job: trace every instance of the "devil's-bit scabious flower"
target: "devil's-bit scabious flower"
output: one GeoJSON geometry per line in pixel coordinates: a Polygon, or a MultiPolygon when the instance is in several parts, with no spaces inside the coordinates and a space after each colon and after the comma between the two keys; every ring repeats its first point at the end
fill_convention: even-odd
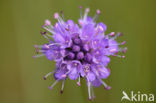
{"type": "Polygon", "coordinates": [[[85,9],[84,15],[82,15],[81,6],[80,9],[80,18],[78,21],[79,25],[70,20],[65,21],[63,13],[62,14],[61,12],[62,16],[61,18],[58,13],[54,13],[54,18],[58,20],[58,22],[53,26],[52,26],[50,21],[45,19],[45,23],[42,27],[47,31],[45,32],[41,32],[42,35],[48,40],[48,44],[39,45],[35,45],[36,50],[38,54],[34,57],[46,56],[48,60],[52,61],[53,59],[56,63],[56,69],[44,76],[45,80],[49,75],[53,74],[56,81],[50,86],[49,85],[49,89],[51,89],[60,81],[62,81],[62,84],[61,93],[63,93],[64,84],[66,79],[68,78],[72,80],[78,80],[77,83],[79,87],[80,85],[80,80],[81,78],[85,78],[87,83],[89,96],[89,100],[96,98],[92,89],[94,87],[98,87],[102,84],[108,91],[111,87],[106,84],[102,79],[106,79],[110,74],[110,69],[106,67],[110,61],[109,55],[110,56],[115,56],[124,58],[125,57],[117,54],[120,52],[126,53],[127,48],[119,48],[119,45],[124,45],[125,41],[118,43],[116,40],[117,37],[121,36],[121,33],[116,33],[112,32],[109,34],[105,35],[105,31],[107,30],[107,26],[103,23],[102,22],[98,23],[96,23],[96,21],[100,13],[100,9],[96,11],[96,15],[92,18],[93,17],[88,16],[89,8],[85,9]]]}

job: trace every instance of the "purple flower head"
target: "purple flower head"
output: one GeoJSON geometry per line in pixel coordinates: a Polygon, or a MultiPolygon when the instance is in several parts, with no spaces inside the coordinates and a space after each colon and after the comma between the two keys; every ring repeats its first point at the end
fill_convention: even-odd
{"type": "MultiPolygon", "coordinates": [[[[62,13],[62,17],[57,13],[54,14],[54,18],[57,19],[58,23],[57,21],[54,26],[53,26],[49,20],[45,20],[45,24],[42,27],[47,31],[45,32],[41,32],[42,35],[48,40],[48,44],[39,45],[35,45],[37,55],[32,57],[36,57],[45,56],[49,61],[54,60],[56,63],[56,69],[44,76],[44,80],[45,78],[46,80],[49,75],[53,74],[54,77],[56,81],[50,86],[49,85],[49,89],[52,89],[58,82],[62,81],[62,84],[61,93],[63,93],[64,84],[66,79],[68,78],[72,80],[77,80],[77,84],[80,86],[80,82],[81,78],[85,78],[88,87],[89,99],[90,100],[95,98],[94,92],[91,89],[94,87],[98,87],[102,84],[107,90],[111,88],[111,87],[106,84],[103,79],[107,79],[108,78],[110,74],[110,70],[107,66],[110,61],[110,56],[115,56],[124,58],[126,56],[122,56],[118,54],[119,52],[124,53],[126,52],[127,48],[120,48],[119,45],[123,45],[127,42],[124,41],[120,43],[119,44],[116,40],[117,37],[121,36],[121,33],[117,33],[111,32],[112,33],[106,35],[105,32],[107,30],[107,26],[103,23],[102,22],[98,23],[96,23],[98,16],[99,18],[100,10],[97,10],[96,14],[93,18],[88,16],[90,9],[86,7],[84,14],[84,15],[80,14],[80,18],[78,21],[79,24],[74,23],[74,21],[70,20],[65,21],[64,19],[64,15],[62,13]]],[[[81,6],[80,9],[82,9],[81,6]]]]}

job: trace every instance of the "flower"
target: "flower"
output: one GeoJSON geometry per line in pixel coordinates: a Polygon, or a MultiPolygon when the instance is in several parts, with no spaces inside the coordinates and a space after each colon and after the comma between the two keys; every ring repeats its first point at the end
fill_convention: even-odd
{"type": "MultiPolygon", "coordinates": [[[[49,85],[49,89],[53,89],[53,88],[58,82],[63,81],[61,91],[62,94],[63,92],[64,84],[66,79],[68,78],[72,80],[78,80],[77,83],[80,87],[80,82],[81,78],[85,78],[87,83],[89,96],[89,100],[94,99],[95,97],[94,93],[91,89],[94,87],[99,87],[100,85],[104,85],[105,89],[107,89],[108,90],[112,88],[106,84],[103,80],[103,79],[107,79],[110,74],[110,70],[107,66],[110,61],[109,55],[110,56],[115,56],[123,58],[126,56],[117,55],[120,52],[126,53],[127,48],[120,48],[119,45],[124,45],[125,41],[121,42],[123,43],[118,43],[116,40],[117,37],[121,36],[121,33],[110,32],[112,33],[106,35],[105,32],[107,30],[107,26],[103,23],[102,22],[98,23],[96,23],[96,21],[100,14],[100,10],[97,10],[96,14],[93,18],[89,16],[88,17],[89,8],[86,8],[83,17],[80,13],[79,25],[70,20],[65,21],[63,13],[61,11],[62,17],[60,17],[58,13],[54,13],[54,18],[58,20],[58,22],[53,26],[52,26],[50,21],[45,19],[45,23],[42,27],[47,31],[45,32],[41,32],[42,35],[48,40],[48,44],[39,45],[35,45],[36,50],[38,54],[32,57],[35,57],[46,56],[48,60],[52,61],[53,59],[56,63],[56,69],[44,76],[44,80],[45,78],[46,80],[49,75],[53,74],[56,81],[50,86],[49,85]]],[[[80,7],[81,11],[82,7],[80,7]]]]}

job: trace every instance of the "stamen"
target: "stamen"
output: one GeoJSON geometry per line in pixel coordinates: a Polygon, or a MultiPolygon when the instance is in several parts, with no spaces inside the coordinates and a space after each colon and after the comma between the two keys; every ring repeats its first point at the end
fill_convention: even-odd
{"type": "Polygon", "coordinates": [[[54,86],[58,83],[59,80],[56,80],[52,85],[48,87],[51,91],[52,90],[54,86]]]}
{"type": "Polygon", "coordinates": [[[127,47],[123,48],[122,52],[125,53],[127,52],[127,48],[125,48],[127,47]]]}
{"type": "Polygon", "coordinates": [[[123,56],[119,55],[112,55],[114,56],[122,58],[125,58],[124,54],[123,56]]]}
{"type": "Polygon", "coordinates": [[[85,9],[84,18],[83,18],[85,21],[88,15],[88,12],[91,10],[88,8],[85,9]]]}
{"type": "Polygon", "coordinates": [[[48,33],[46,33],[47,36],[53,38],[51,37],[53,36],[48,33]]]}
{"type": "Polygon", "coordinates": [[[101,12],[98,8],[94,17],[93,16],[93,21],[97,21],[98,18],[101,12]]]}
{"type": "Polygon", "coordinates": [[[65,21],[64,14],[64,13],[61,9],[61,14],[64,21],[65,21]]]}
{"type": "Polygon", "coordinates": [[[64,20],[63,22],[57,21],[59,22],[61,26],[58,26],[58,23],[55,24],[55,26],[63,35],[64,33],[64,31],[62,31],[66,28],[64,24],[64,20]]]}
{"type": "Polygon", "coordinates": [[[43,31],[39,32],[43,35],[44,35],[48,32],[41,32],[43,31]]]}
{"type": "Polygon", "coordinates": [[[114,37],[115,36],[115,32],[111,32],[109,35],[109,36],[114,37]]]}
{"type": "Polygon", "coordinates": [[[91,86],[92,94],[92,100],[96,99],[95,98],[94,89],[93,91],[93,86],[91,86]]]}
{"type": "Polygon", "coordinates": [[[53,30],[53,26],[48,27],[50,26],[42,26],[43,28],[53,34],[55,34],[55,31],[53,30]]]}
{"type": "Polygon", "coordinates": [[[119,32],[118,31],[117,36],[123,36],[123,33],[119,32]]]}
{"type": "Polygon", "coordinates": [[[123,48],[120,48],[117,50],[123,53],[126,53],[127,51],[127,47],[123,48]]]}
{"type": "Polygon", "coordinates": [[[85,12],[87,13],[91,10],[89,8],[86,8],[85,12]]]}
{"type": "Polygon", "coordinates": [[[34,47],[36,48],[36,52],[38,55],[39,52],[39,48],[38,47],[34,47]]]}
{"type": "Polygon", "coordinates": [[[46,56],[43,54],[39,54],[31,57],[33,58],[37,58],[42,56],[46,56]]]}
{"type": "Polygon", "coordinates": [[[47,26],[51,25],[51,24],[50,20],[46,19],[48,20],[45,20],[45,26],[47,26]]]}
{"type": "Polygon", "coordinates": [[[63,93],[65,80],[63,80],[61,89],[60,93],[62,94],[63,93]]]}
{"type": "Polygon", "coordinates": [[[96,12],[97,14],[98,16],[101,12],[98,8],[96,12]]]}
{"type": "Polygon", "coordinates": [[[123,45],[127,42],[125,41],[123,41],[123,42],[115,44],[108,45],[111,46],[122,45],[123,45]]]}
{"type": "Polygon", "coordinates": [[[111,88],[111,87],[107,85],[104,81],[100,80],[103,85],[104,85],[105,89],[110,90],[111,88]]]}
{"type": "Polygon", "coordinates": [[[44,46],[42,45],[34,45],[35,48],[42,48],[44,46]]]}
{"type": "Polygon", "coordinates": [[[88,88],[89,100],[91,100],[91,95],[90,86],[90,82],[88,80],[88,88]]]}
{"type": "Polygon", "coordinates": [[[44,45],[34,45],[34,46],[36,50],[37,55],[40,51],[42,53],[46,51],[44,50],[39,50],[43,48],[48,49],[50,47],[46,45],[42,46],[44,45]]]}
{"type": "Polygon", "coordinates": [[[80,83],[80,78],[81,80],[80,76],[80,74],[78,80],[77,84],[78,86],[82,85],[80,83]]]}
{"type": "Polygon", "coordinates": [[[124,41],[120,44],[123,45],[127,42],[125,41],[124,41]]]}
{"type": "Polygon", "coordinates": [[[46,51],[47,50],[38,50],[38,53],[42,53],[46,51]]]}
{"type": "Polygon", "coordinates": [[[43,78],[44,80],[48,79],[46,78],[55,72],[53,71],[54,72],[50,72],[46,74],[43,78]]]}
{"type": "Polygon", "coordinates": [[[54,27],[52,26],[50,21],[49,20],[45,20],[45,24],[41,26],[43,27],[43,28],[52,33],[54,33],[54,27]]]}
{"type": "Polygon", "coordinates": [[[69,28],[65,28],[66,31],[70,31],[70,29],[69,28]]]}
{"type": "Polygon", "coordinates": [[[64,26],[64,20],[60,17],[58,13],[54,13],[54,18],[58,20],[59,23],[63,26],[64,26]]]}
{"type": "Polygon", "coordinates": [[[52,43],[47,45],[48,46],[58,45],[62,45],[64,44],[56,43],[52,43]]]}
{"type": "Polygon", "coordinates": [[[114,37],[113,34],[109,34],[109,35],[113,35],[112,36],[111,40],[115,40],[118,36],[119,37],[123,35],[122,33],[117,33],[116,36],[114,32],[114,37]]]}
{"type": "MultiPolygon", "coordinates": [[[[115,32],[114,35],[112,34],[113,35],[111,39],[113,40],[117,38],[118,37],[123,36],[123,33],[118,32],[115,36],[115,32]]],[[[110,33],[109,35],[111,35],[110,33]]],[[[112,33],[113,33],[113,32],[112,31],[112,33]]]]}
{"type": "Polygon", "coordinates": [[[104,88],[107,90],[110,90],[111,88],[111,86],[109,86],[104,88]]]}
{"type": "Polygon", "coordinates": [[[98,71],[105,73],[106,73],[108,72],[102,69],[98,69],[98,71]]]}
{"type": "Polygon", "coordinates": [[[45,34],[47,33],[45,32],[40,32],[49,42],[50,40],[45,34]]]}
{"type": "Polygon", "coordinates": [[[82,6],[79,6],[80,10],[80,19],[82,19],[82,6]]]}
{"type": "Polygon", "coordinates": [[[54,13],[54,18],[57,19],[59,18],[59,14],[58,13],[54,13]]]}

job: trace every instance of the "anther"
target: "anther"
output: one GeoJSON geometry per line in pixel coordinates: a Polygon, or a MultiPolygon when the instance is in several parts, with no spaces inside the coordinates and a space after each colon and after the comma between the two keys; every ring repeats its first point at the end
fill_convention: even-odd
{"type": "Polygon", "coordinates": [[[51,24],[50,20],[46,19],[48,20],[45,20],[45,26],[47,26],[51,25],[51,24]]]}
{"type": "Polygon", "coordinates": [[[63,94],[63,91],[61,89],[60,93],[63,94]]]}
{"type": "Polygon", "coordinates": [[[123,36],[123,33],[119,32],[118,31],[117,36],[123,36]]]}
{"type": "Polygon", "coordinates": [[[58,83],[59,80],[56,80],[52,85],[48,87],[51,91],[52,90],[54,86],[58,83]]]}
{"type": "Polygon", "coordinates": [[[111,32],[109,35],[112,37],[115,36],[115,32],[111,32]]]}
{"type": "Polygon", "coordinates": [[[82,85],[80,83],[80,74],[78,80],[77,84],[78,86],[82,85]]]}
{"type": "Polygon", "coordinates": [[[82,9],[82,6],[79,6],[80,9],[82,9]]]}
{"type": "Polygon", "coordinates": [[[41,32],[43,31],[39,32],[43,35],[44,35],[48,32],[41,32]]]}
{"type": "Polygon", "coordinates": [[[69,28],[65,28],[66,31],[70,31],[69,28]]]}
{"type": "Polygon", "coordinates": [[[61,13],[63,20],[65,20],[63,11],[61,9],[61,13]]]}
{"type": "Polygon", "coordinates": [[[49,76],[54,72],[50,72],[44,76],[43,79],[46,80],[48,76],[49,76]]]}
{"type": "Polygon", "coordinates": [[[39,52],[39,48],[36,46],[34,46],[36,50],[37,55],[39,52]]]}
{"type": "Polygon", "coordinates": [[[125,58],[124,54],[123,56],[120,57],[125,58]]]}
{"type": "Polygon", "coordinates": [[[123,48],[122,53],[126,53],[127,52],[127,48],[125,48],[127,47],[123,48]]]}
{"type": "Polygon", "coordinates": [[[59,14],[58,13],[54,13],[54,18],[57,19],[59,18],[59,14]]]}
{"type": "Polygon", "coordinates": [[[63,94],[64,86],[65,80],[63,80],[61,89],[60,93],[63,94]]]}
{"type": "Polygon", "coordinates": [[[102,26],[98,26],[98,28],[102,31],[104,31],[104,28],[102,26]]]}
{"type": "Polygon", "coordinates": [[[77,85],[80,86],[81,86],[80,82],[77,82],[77,85]]]}
{"type": "Polygon", "coordinates": [[[93,99],[89,98],[87,99],[90,101],[93,99]]]}
{"type": "Polygon", "coordinates": [[[40,32],[49,42],[50,40],[45,34],[48,32],[40,32]]]}
{"type": "Polygon", "coordinates": [[[124,41],[120,44],[123,45],[127,42],[125,41],[124,41]]]}
{"type": "Polygon", "coordinates": [[[111,88],[111,86],[109,86],[105,87],[106,90],[110,90],[111,88]]]}
{"type": "Polygon", "coordinates": [[[82,20],[82,6],[79,6],[80,10],[80,17],[82,20]]]}
{"type": "Polygon", "coordinates": [[[50,86],[47,87],[51,90],[52,90],[52,87],[50,86]]]}
{"type": "Polygon", "coordinates": [[[98,14],[98,16],[101,12],[98,8],[96,12],[98,14]]]}
{"type": "Polygon", "coordinates": [[[87,13],[91,10],[88,8],[86,8],[85,11],[87,13]]]}

